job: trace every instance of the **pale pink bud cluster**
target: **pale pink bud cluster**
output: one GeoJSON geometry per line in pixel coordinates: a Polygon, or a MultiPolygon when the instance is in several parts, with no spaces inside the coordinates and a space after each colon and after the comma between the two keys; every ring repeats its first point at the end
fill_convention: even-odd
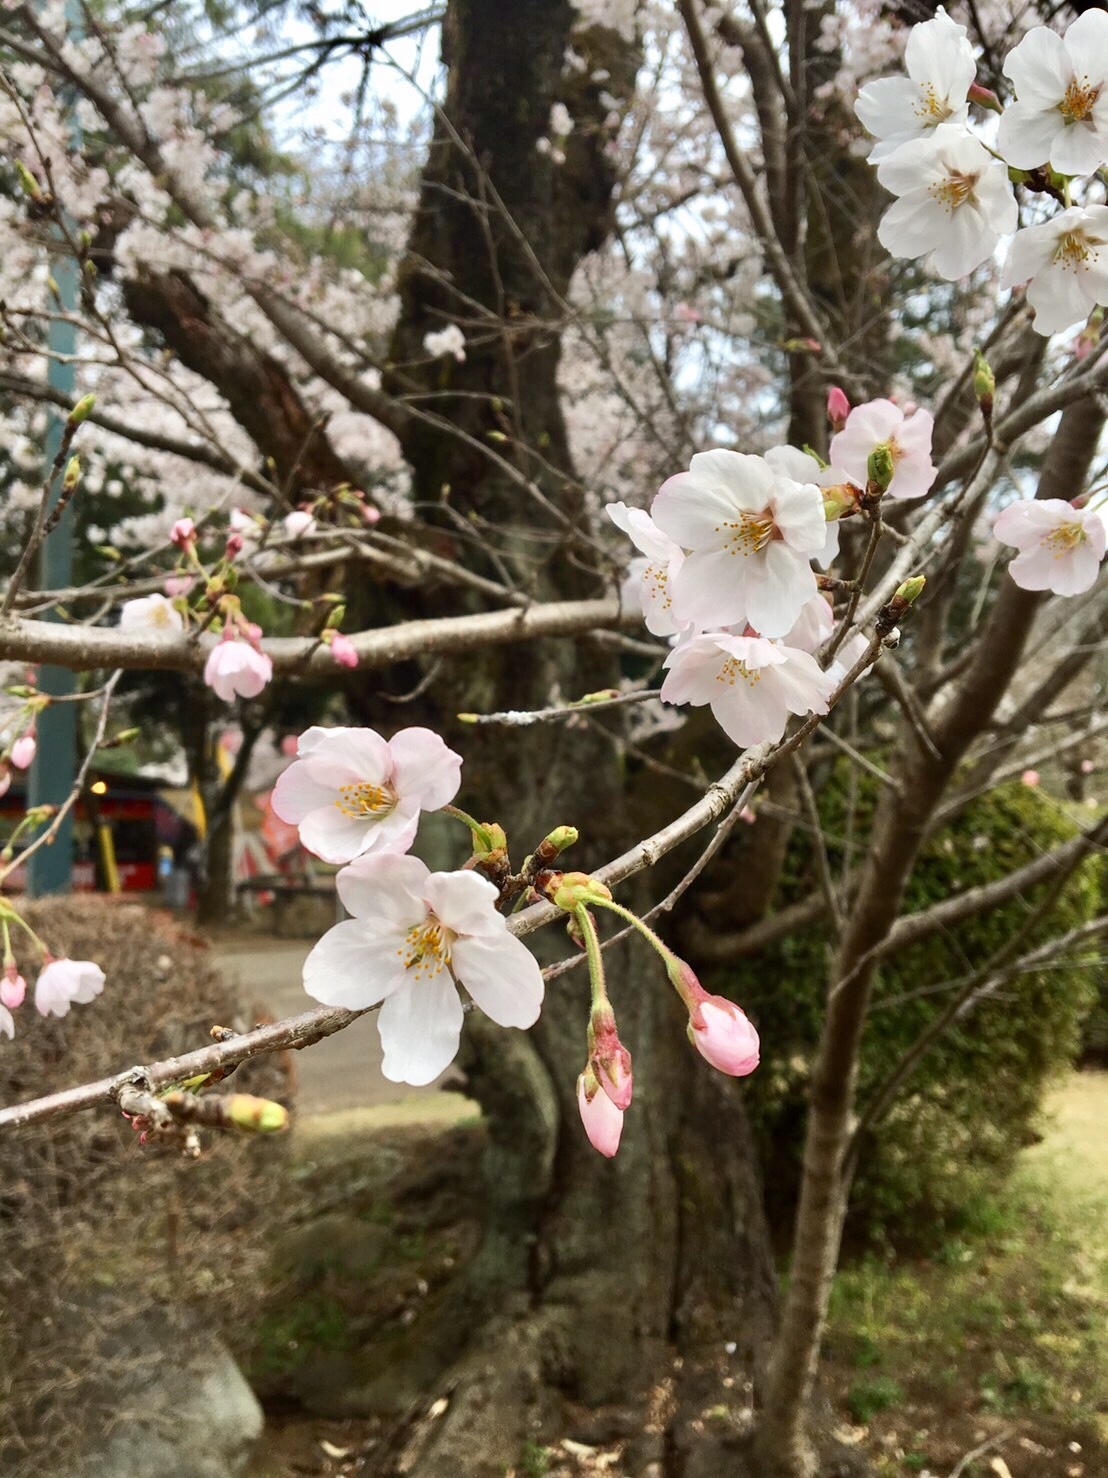
{"type": "Polygon", "coordinates": [[[170,535],[171,542],[183,551],[187,551],[195,545],[197,534],[195,523],[191,518],[184,518],[178,520],[173,524],[170,535]]]}

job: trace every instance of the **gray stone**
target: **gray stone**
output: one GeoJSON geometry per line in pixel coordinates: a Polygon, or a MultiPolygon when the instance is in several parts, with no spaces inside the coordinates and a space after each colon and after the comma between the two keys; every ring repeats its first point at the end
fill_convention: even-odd
{"type": "Polygon", "coordinates": [[[226,1346],[216,1335],[198,1330],[183,1330],[155,1310],[111,1330],[107,1364],[118,1372],[124,1349],[129,1357],[126,1374],[100,1393],[99,1408],[109,1407],[107,1432],[72,1469],[67,1478],[222,1478],[235,1478],[243,1471],[264,1425],[262,1409],[226,1346]]]}

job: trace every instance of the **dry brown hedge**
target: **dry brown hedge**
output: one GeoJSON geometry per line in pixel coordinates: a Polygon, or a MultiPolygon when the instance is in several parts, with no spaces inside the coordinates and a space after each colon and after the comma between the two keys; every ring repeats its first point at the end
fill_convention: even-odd
{"type": "MultiPolygon", "coordinates": [[[[266,1256],[265,1228],[278,1215],[289,1161],[283,1139],[205,1136],[202,1159],[188,1163],[169,1147],[144,1146],[120,1115],[107,1106],[49,1124],[6,1133],[0,1142],[0,1472],[57,1472],[111,1420],[114,1396],[128,1387],[129,1352],[104,1336],[140,1312],[223,1330],[247,1315],[254,1272],[266,1256]]],[[[206,1044],[213,1023],[243,1029],[258,1019],[221,979],[206,945],[165,915],[134,903],[93,897],[43,901],[27,908],[26,917],[55,954],[98,961],[108,977],[103,994],[91,1005],[73,1007],[65,1019],[39,1018],[29,999],[18,1012],[15,1041],[0,1040],[0,1104],[6,1105],[206,1044]]],[[[288,1060],[269,1057],[242,1066],[230,1081],[234,1087],[287,1102],[292,1082],[288,1060]]]]}

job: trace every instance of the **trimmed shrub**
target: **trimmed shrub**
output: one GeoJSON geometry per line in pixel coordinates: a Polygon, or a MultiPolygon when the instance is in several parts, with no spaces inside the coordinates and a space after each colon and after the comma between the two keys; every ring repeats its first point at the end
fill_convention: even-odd
{"type": "MultiPolygon", "coordinates": [[[[280,1138],[221,1137],[204,1130],[202,1158],[185,1161],[177,1148],[140,1143],[122,1116],[107,1103],[102,1108],[5,1133],[0,1172],[0,1470],[6,1473],[67,1472],[77,1450],[89,1448],[116,1414],[111,1407],[135,1372],[136,1354],[103,1339],[135,1317],[164,1317],[170,1327],[228,1328],[248,1312],[254,1272],[268,1254],[263,1230],[285,1191],[289,1150],[280,1138]]],[[[48,900],[27,906],[24,916],[55,952],[99,962],[108,977],[102,996],[62,1018],[39,1018],[29,999],[18,1012],[15,1041],[0,1040],[0,1104],[11,1104],[205,1045],[213,1023],[244,1030],[255,1018],[216,973],[208,948],[162,913],[99,896],[48,900]]],[[[291,1079],[286,1061],[267,1056],[239,1067],[227,1086],[286,1101],[291,1079]]]]}
{"type": "MultiPolygon", "coordinates": [[[[1079,1047],[1081,1024],[1095,995],[1095,974],[1070,958],[1053,967],[1018,975],[968,1010],[929,1050],[863,1148],[848,1228],[865,1239],[924,1240],[954,1227],[981,1192],[1009,1170],[1020,1147],[1032,1140],[1034,1120],[1049,1078],[1073,1059],[1079,1047]]],[[[715,973],[714,984],[747,1006],[763,1037],[763,1063],[756,1092],[746,1096],[764,1159],[769,1206],[775,1221],[785,1222],[796,1199],[809,1070],[823,1014],[831,942],[825,928],[815,927],[790,935],[756,957],[715,973]]],[[[962,980],[1006,944],[1051,886],[1046,883],[914,945],[881,963],[863,1046],[858,1099],[861,1110],[892,1067],[948,1002],[962,980]]],[[[1001,878],[1076,834],[1074,824],[1051,798],[1017,783],[971,802],[953,825],[926,845],[913,873],[902,911],[919,912],[962,891],[1001,878]]],[[[1028,934],[1020,954],[1092,918],[1098,907],[1097,864],[1090,859],[1074,876],[1049,917],[1028,934]]],[[[847,821],[840,766],[818,797],[834,875],[841,869],[847,821]]],[[[782,906],[817,888],[808,836],[798,833],[790,845],[779,897],[782,906]]],[[[854,835],[865,836],[874,799],[871,783],[860,788],[854,835]]]]}

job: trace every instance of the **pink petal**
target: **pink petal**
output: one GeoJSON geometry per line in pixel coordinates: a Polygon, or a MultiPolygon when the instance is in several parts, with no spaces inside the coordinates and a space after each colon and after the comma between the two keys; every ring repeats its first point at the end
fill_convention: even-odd
{"type": "Polygon", "coordinates": [[[438,734],[426,728],[414,727],[398,731],[388,743],[393,771],[393,784],[401,796],[417,796],[422,810],[436,810],[452,801],[460,788],[461,757],[449,748],[438,734]]]}
{"type": "Polygon", "coordinates": [[[353,1010],[365,1009],[385,999],[406,983],[406,972],[402,957],[398,952],[403,936],[395,932],[382,932],[362,919],[350,919],[335,925],[324,934],[308,955],[303,968],[303,987],[309,996],[325,1005],[353,1010]]]}

